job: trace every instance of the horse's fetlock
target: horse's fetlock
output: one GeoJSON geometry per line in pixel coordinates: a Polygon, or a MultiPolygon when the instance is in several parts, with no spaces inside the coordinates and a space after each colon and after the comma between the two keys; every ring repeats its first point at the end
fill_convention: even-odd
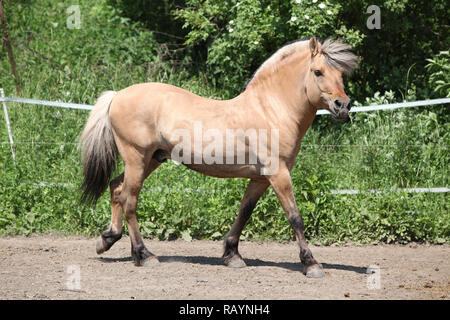
{"type": "Polygon", "coordinates": [[[153,256],[153,254],[149,251],[148,250],[143,243],[139,243],[137,244],[132,246],[131,251],[132,257],[136,266],[141,266],[142,264],[148,257],[153,256]]]}
{"type": "Polygon", "coordinates": [[[109,229],[108,229],[101,234],[102,239],[104,242],[104,246],[107,251],[115,242],[116,242],[121,239],[122,235],[122,232],[114,232],[113,230],[109,229]]]}
{"type": "Polygon", "coordinates": [[[300,252],[300,259],[303,264],[308,265],[317,264],[316,260],[313,257],[311,250],[308,248],[304,249],[301,249],[300,252]]]}
{"type": "Polygon", "coordinates": [[[224,258],[231,257],[236,254],[238,254],[238,245],[239,239],[235,237],[229,236],[228,238],[228,235],[225,239],[224,244],[224,252],[222,257],[224,258]]]}

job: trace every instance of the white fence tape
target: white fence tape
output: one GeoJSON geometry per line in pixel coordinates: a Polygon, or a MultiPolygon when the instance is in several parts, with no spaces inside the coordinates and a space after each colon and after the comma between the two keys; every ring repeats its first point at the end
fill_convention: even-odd
{"type": "MultiPolygon", "coordinates": [[[[398,103],[381,105],[376,105],[357,107],[352,107],[350,112],[363,112],[370,111],[391,110],[401,108],[405,108],[421,106],[426,106],[440,104],[445,104],[450,103],[450,98],[443,98],[441,99],[423,100],[411,102],[398,103]]],[[[318,110],[317,115],[331,114],[326,110],[318,110]]]]}
{"type": "Polygon", "coordinates": [[[39,100],[22,98],[10,97],[0,97],[0,101],[10,102],[14,102],[40,105],[57,107],[66,108],[77,109],[88,110],[92,110],[93,106],[89,105],[81,104],[68,103],[64,102],[53,101],[39,100]]]}
{"type": "Polygon", "coordinates": [[[375,194],[390,193],[394,192],[401,193],[405,192],[408,193],[445,193],[450,192],[450,189],[445,187],[440,187],[438,188],[400,188],[384,190],[379,190],[375,189],[365,190],[364,191],[352,189],[336,190],[330,190],[331,195],[332,194],[365,194],[363,193],[370,194],[375,194]]]}

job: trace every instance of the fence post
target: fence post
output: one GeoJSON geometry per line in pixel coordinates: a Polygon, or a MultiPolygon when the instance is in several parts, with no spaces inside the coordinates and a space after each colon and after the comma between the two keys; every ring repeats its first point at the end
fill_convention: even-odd
{"type": "MultiPolygon", "coordinates": [[[[5,100],[2,99],[3,109],[5,115],[5,119],[7,126],[9,137],[10,144],[12,155],[14,166],[16,165],[15,160],[15,155],[13,138],[10,125],[9,118],[8,114],[5,100]]],[[[2,98],[4,98],[4,92],[3,88],[0,88],[1,99],[2,98]]]]}

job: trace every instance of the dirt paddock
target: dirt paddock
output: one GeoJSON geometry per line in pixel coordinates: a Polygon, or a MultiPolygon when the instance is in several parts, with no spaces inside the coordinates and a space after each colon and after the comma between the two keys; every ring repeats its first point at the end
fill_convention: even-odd
{"type": "Polygon", "coordinates": [[[396,245],[310,247],[317,260],[323,264],[326,276],[320,279],[309,279],[302,274],[296,243],[250,242],[241,242],[240,251],[247,264],[247,268],[233,269],[224,266],[220,257],[222,253],[222,241],[145,241],[148,249],[159,256],[161,263],[150,267],[135,267],[131,261],[129,238],[124,237],[107,252],[100,256],[95,253],[95,239],[79,237],[49,235],[26,237],[0,237],[0,299],[207,299],[269,299],[273,300],[282,299],[450,299],[450,245],[433,246],[412,244],[404,246],[396,245]],[[372,274],[366,274],[367,267],[373,265],[380,267],[372,274]]]}

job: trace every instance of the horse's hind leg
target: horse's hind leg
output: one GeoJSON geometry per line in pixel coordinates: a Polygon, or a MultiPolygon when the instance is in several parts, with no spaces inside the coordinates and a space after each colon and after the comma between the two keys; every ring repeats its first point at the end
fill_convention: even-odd
{"type": "Polygon", "coordinates": [[[148,165],[145,165],[144,159],[131,161],[125,161],[125,174],[123,188],[119,199],[125,214],[127,225],[131,241],[131,251],[132,257],[136,266],[149,265],[159,262],[158,258],[145,247],[142,237],[140,233],[136,213],[138,197],[144,181],[147,176],[161,164],[154,159],[150,160],[148,165]]]}
{"type": "Polygon", "coordinates": [[[119,197],[121,193],[124,177],[123,173],[117,177],[110,182],[111,206],[112,214],[111,219],[111,223],[108,229],[103,232],[98,239],[96,245],[96,249],[98,255],[110,249],[113,244],[121,238],[122,234],[122,214],[123,210],[119,202],[119,197]]]}
{"type": "Polygon", "coordinates": [[[238,215],[230,230],[226,236],[224,242],[224,252],[223,257],[226,265],[232,267],[245,267],[246,265],[238,251],[239,238],[245,225],[254,209],[258,200],[264,193],[269,185],[268,181],[259,181],[251,180],[247,188],[241,203],[238,215]]]}

